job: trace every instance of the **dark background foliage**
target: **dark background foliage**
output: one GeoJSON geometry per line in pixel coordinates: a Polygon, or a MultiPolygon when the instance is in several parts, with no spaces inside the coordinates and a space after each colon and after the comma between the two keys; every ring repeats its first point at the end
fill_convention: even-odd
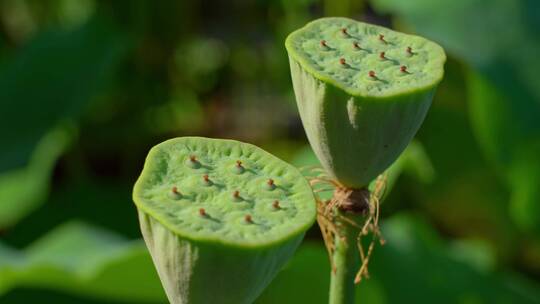
{"type": "MultiPolygon", "coordinates": [[[[388,245],[376,248],[370,270],[371,278],[358,286],[360,303],[540,303],[540,85],[537,74],[540,69],[540,6],[536,0],[420,0],[322,1],[310,0],[204,1],[0,0],[0,303],[166,303],[165,297],[140,235],[134,206],[131,202],[131,190],[149,148],[164,139],[188,135],[231,138],[253,143],[299,166],[317,163],[309,147],[296,111],[284,41],[287,33],[320,16],[345,16],[429,37],[448,51],[447,72],[416,140],[392,168],[388,195],[382,207],[383,231],[388,245]]],[[[265,292],[257,303],[326,303],[329,265],[317,226],[312,228],[294,258],[265,292]]]]}

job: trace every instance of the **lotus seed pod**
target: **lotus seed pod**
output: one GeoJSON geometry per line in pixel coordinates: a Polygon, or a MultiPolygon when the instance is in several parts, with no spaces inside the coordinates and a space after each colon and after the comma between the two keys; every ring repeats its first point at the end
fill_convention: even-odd
{"type": "Polygon", "coordinates": [[[237,141],[212,139],[197,137],[185,137],[168,140],[152,148],[148,155],[142,172],[134,187],[133,198],[138,210],[142,233],[170,302],[175,303],[252,303],[292,255],[301,241],[305,232],[315,221],[316,207],[311,187],[297,169],[255,146],[237,141]]]}
{"type": "Polygon", "coordinates": [[[388,167],[406,147],[419,128],[431,103],[436,87],[443,77],[443,68],[446,58],[443,49],[438,45],[421,37],[404,34],[382,27],[359,22],[345,18],[323,18],[312,22],[289,35],[285,43],[288,52],[295,95],[300,114],[309,142],[324,168],[341,184],[350,188],[360,188],[365,186],[388,167]]]}

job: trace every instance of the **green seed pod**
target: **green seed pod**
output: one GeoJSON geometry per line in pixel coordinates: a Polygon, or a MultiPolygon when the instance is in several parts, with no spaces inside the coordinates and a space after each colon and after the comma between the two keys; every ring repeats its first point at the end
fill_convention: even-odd
{"type": "Polygon", "coordinates": [[[134,187],[133,199],[138,209],[142,233],[170,302],[175,303],[252,303],[292,255],[301,241],[305,232],[314,222],[316,214],[316,206],[311,188],[296,168],[255,146],[237,141],[212,139],[197,137],[185,137],[172,139],[153,147],[147,157],[144,168],[134,187]]]}
{"type": "Polygon", "coordinates": [[[312,22],[289,35],[285,43],[289,56],[291,72],[296,99],[302,121],[312,148],[326,170],[343,185],[350,188],[360,188],[365,186],[388,167],[406,147],[419,128],[431,103],[436,87],[443,77],[443,68],[446,57],[442,47],[421,37],[399,33],[383,27],[367,24],[344,18],[323,18],[312,22]]]}

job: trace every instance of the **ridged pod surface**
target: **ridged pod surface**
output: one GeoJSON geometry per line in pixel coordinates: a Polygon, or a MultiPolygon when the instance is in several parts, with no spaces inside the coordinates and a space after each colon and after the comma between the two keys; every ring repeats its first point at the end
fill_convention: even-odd
{"type": "Polygon", "coordinates": [[[255,146],[237,141],[213,139],[198,137],[174,138],[153,147],[149,153],[143,170],[134,187],[133,199],[138,209],[142,232],[169,299],[170,303],[252,303],[292,255],[302,239],[305,232],[314,222],[316,213],[315,201],[310,186],[297,169],[255,146]]]}
{"type": "Polygon", "coordinates": [[[382,27],[344,18],[333,17],[319,19],[290,34],[285,43],[288,52],[295,95],[301,118],[311,145],[324,168],[341,184],[350,188],[360,188],[365,186],[388,167],[406,147],[419,128],[430,106],[436,87],[443,77],[446,56],[442,48],[435,43],[421,37],[401,33],[382,27]]]}

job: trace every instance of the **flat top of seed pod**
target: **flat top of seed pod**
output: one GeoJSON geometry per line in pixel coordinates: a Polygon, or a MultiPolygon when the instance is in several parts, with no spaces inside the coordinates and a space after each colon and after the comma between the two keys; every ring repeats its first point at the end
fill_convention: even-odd
{"type": "Polygon", "coordinates": [[[307,71],[320,80],[330,83],[352,95],[366,97],[388,97],[398,94],[404,94],[432,88],[440,82],[443,76],[446,57],[443,49],[437,44],[422,37],[400,33],[383,27],[359,22],[351,19],[338,17],[317,19],[289,35],[285,44],[289,55],[298,62],[307,71]]]}
{"type": "Polygon", "coordinates": [[[306,180],[297,169],[267,152],[253,145],[231,140],[212,139],[199,137],[183,137],[169,140],[155,146],[149,152],[142,172],[134,187],[133,199],[138,208],[147,213],[179,236],[196,241],[216,242],[231,245],[254,247],[270,245],[287,240],[303,232],[313,224],[316,214],[316,206],[311,188],[306,180]]]}

